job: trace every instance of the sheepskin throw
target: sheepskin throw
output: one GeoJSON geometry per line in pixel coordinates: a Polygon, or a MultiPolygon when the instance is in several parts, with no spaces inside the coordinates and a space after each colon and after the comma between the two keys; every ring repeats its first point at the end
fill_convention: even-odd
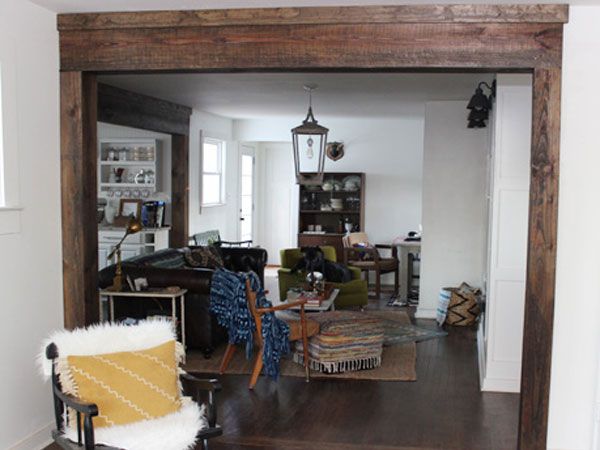
{"type": "MultiPolygon", "coordinates": [[[[216,317],[219,324],[228,330],[230,344],[246,344],[246,355],[248,359],[252,356],[253,346],[253,332],[257,329],[247,304],[246,293],[246,279],[250,279],[251,289],[257,293],[256,308],[268,308],[272,306],[271,302],[267,300],[258,277],[254,272],[238,273],[224,269],[220,269],[214,272],[211,282],[210,305],[210,310],[216,317]]],[[[262,328],[261,332],[264,343],[263,360],[265,374],[277,379],[279,372],[279,365],[282,355],[288,354],[290,350],[289,341],[289,327],[284,321],[277,319],[273,313],[262,314],[262,328]]]]}
{"type": "MultiPolygon", "coordinates": [[[[45,358],[45,349],[48,344],[55,343],[59,355],[54,364],[63,390],[98,405],[99,415],[94,418],[95,443],[132,450],[181,450],[195,447],[197,432],[207,426],[203,408],[187,397],[181,396],[181,387],[179,383],[179,364],[183,356],[182,345],[175,341],[175,333],[172,324],[165,320],[142,321],[134,326],[105,323],[82,329],[57,331],[44,341],[39,357],[44,375],[49,379],[53,363],[45,358]]],[[[69,439],[77,441],[76,422],[69,420],[64,432],[69,439]]],[[[71,411],[67,418],[72,420],[75,416],[71,411]]]]}

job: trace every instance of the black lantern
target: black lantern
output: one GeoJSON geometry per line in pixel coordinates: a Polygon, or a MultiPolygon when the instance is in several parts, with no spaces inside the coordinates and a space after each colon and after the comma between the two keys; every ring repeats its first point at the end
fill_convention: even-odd
{"type": "Polygon", "coordinates": [[[489,112],[492,107],[492,101],[495,96],[496,88],[496,82],[494,80],[491,86],[484,82],[480,82],[474,94],[471,98],[467,107],[470,111],[468,118],[468,128],[486,128],[486,122],[489,117],[489,112]],[[483,87],[485,87],[490,91],[490,95],[486,96],[483,92],[483,87]]]}
{"type": "Polygon", "coordinates": [[[314,117],[312,109],[312,91],[316,89],[318,85],[310,84],[303,87],[309,94],[309,106],[307,115],[302,124],[292,129],[292,139],[294,155],[295,169],[297,184],[306,185],[319,185],[323,183],[324,173],[325,151],[325,147],[327,140],[328,129],[320,125],[314,117]]]}

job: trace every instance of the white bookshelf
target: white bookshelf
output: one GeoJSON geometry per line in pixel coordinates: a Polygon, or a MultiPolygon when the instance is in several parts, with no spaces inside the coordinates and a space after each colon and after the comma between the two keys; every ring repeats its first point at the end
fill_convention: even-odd
{"type": "Polygon", "coordinates": [[[158,141],[154,139],[100,139],[98,153],[99,162],[98,167],[98,192],[100,197],[147,198],[157,191],[158,147],[158,141]]]}

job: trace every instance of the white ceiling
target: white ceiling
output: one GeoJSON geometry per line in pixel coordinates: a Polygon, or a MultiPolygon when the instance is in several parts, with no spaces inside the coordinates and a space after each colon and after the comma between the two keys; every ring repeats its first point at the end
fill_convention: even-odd
{"type": "Polygon", "coordinates": [[[479,81],[493,79],[491,74],[393,73],[255,73],[211,74],[114,75],[101,77],[99,81],[144,94],[168,100],[223,116],[238,119],[274,116],[300,116],[306,113],[308,98],[302,86],[307,83],[316,83],[320,86],[313,95],[313,106],[316,117],[330,116],[357,117],[381,117],[420,114],[423,110],[423,102],[430,100],[468,100],[473,93],[479,81]]]}
{"type": "Polygon", "coordinates": [[[549,3],[590,4],[599,4],[600,0],[465,0],[461,1],[445,0],[428,1],[418,0],[31,0],[32,2],[51,10],[60,13],[93,12],[126,11],[161,10],[217,9],[237,8],[284,7],[299,6],[340,6],[365,5],[422,4],[433,3],[440,4],[464,3],[475,4],[513,4],[517,3],[526,4],[549,3]]]}

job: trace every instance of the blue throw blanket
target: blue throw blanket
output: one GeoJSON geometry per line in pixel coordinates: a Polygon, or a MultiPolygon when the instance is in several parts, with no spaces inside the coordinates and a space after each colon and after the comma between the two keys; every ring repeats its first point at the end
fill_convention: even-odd
{"type": "MultiPolygon", "coordinates": [[[[253,349],[253,333],[256,328],[253,317],[247,305],[245,285],[247,279],[250,278],[251,288],[257,293],[256,308],[265,308],[273,306],[266,298],[258,277],[254,272],[238,273],[223,269],[218,269],[213,274],[211,283],[210,304],[210,310],[216,317],[219,324],[227,329],[229,337],[229,344],[246,344],[246,357],[250,359],[253,349]]],[[[262,327],[261,334],[264,342],[263,363],[266,374],[276,379],[279,373],[279,364],[281,356],[290,352],[289,339],[289,326],[283,321],[276,318],[274,313],[267,313],[262,316],[262,327]]]]}

